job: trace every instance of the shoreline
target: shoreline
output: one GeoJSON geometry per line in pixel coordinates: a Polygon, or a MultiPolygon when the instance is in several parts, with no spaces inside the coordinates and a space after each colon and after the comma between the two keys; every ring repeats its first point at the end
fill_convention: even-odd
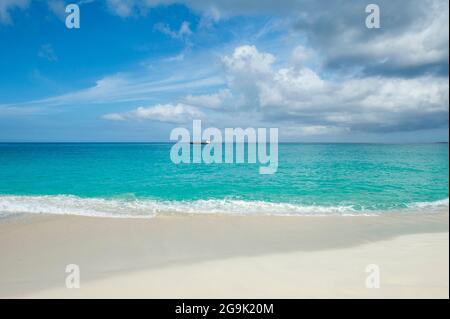
{"type": "Polygon", "coordinates": [[[340,204],[333,206],[312,205],[286,202],[276,202],[256,200],[223,199],[193,200],[162,200],[146,198],[125,198],[80,197],[75,195],[0,195],[0,221],[6,216],[35,215],[79,216],[87,217],[133,219],[146,219],[150,218],[205,215],[210,216],[261,216],[300,217],[305,216],[316,217],[321,216],[326,217],[331,216],[376,216],[396,214],[414,214],[422,212],[435,213],[449,208],[449,197],[426,202],[411,202],[399,207],[386,207],[382,209],[369,206],[364,208],[340,204]]]}
{"type": "Polygon", "coordinates": [[[223,216],[206,215],[186,216],[159,216],[147,219],[118,219],[72,216],[40,215],[16,217],[0,222],[0,254],[5,257],[0,264],[0,298],[77,298],[126,297],[177,298],[239,298],[263,297],[275,298],[404,297],[428,297],[448,298],[448,235],[449,223],[448,210],[438,213],[392,214],[356,217],[342,216],[223,216]],[[365,265],[379,263],[389,285],[381,289],[368,289],[364,287],[365,265]],[[69,264],[79,264],[81,272],[81,289],[65,289],[65,266],[69,264]],[[302,284],[296,289],[295,282],[302,284]]]}

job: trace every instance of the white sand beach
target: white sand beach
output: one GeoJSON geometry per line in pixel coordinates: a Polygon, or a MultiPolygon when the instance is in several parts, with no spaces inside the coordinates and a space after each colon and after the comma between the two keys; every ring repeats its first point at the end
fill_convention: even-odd
{"type": "Polygon", "coordinates": [[[349,217],[339,216],[317,217],[183,216],[170,216],[147,219],[120,219],[41,215],[16,217],[0,222],[0,298],[449,298],[449,227],[448,210],[438,213],[417,213],[413,214],[395,213],[372,217],[349,217]],[[67,289],[65,285],[66,276],[65,269],[67,264],[76,264],[80,266],[81,284],[80,289],[67,289]],[[376,264],[380,272],[380,288],[366,288],[366,266],[376,264]]]}

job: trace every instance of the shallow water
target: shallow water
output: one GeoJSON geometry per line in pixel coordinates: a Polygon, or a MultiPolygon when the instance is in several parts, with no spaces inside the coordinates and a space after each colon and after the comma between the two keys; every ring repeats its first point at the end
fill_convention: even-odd
{"type": "Polygon", "coordinates": [[[402,145],[360,144],[280,144],[278,171],[272,175],[259,175],[260,164],[174,164],[170,159],[171,144],[160,143],[136,144],[0,144],[0,210],[3,214],[28,213],[45,213],[127,217],[132,216],[150,216],[160,213],[223,213],[246,214],[354,214],[379,213],[384,211],[448,207],[449,179],[448,144],[406,144],[402,145]]]}

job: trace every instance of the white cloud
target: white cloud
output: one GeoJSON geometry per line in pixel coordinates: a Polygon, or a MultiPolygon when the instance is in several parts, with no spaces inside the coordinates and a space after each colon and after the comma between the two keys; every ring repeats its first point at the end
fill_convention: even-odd
{"type": "Polygon", "coordinates": [[[114,14],[118,16],[123,18],[131,16],[134,12],[136,3],[136,1],[132,0],[106,0],[107,6],[110,11],[114,14]]]}
{"type": "Polygon", "coordinates": [[[179,39],[182,38],[192,35],[193,32],[191,31],[189,22],[185,21],[183,21],[180,26],[179,30],[172,30],[168,24],[159,23],[155,25],[155,29],[173,38],[179,39]]]}
{"type": "Polygon", "coordinates": [[[188,104],[206,108],[217,109],[224,107],[226,103],[232,104],[236,102],[231,101],[232,95],[228,89],[224,89],[216,93],[211,94],[197,95],[188,95],[182,100],[188,104]]]}
{"type": "Polygon", "coordinates": [[[50,11],[57,16],[60,20],[65,21],[66,17],[66,13],[65,10],[66,6],[65,1],[61,0],[48,0],[48,6],[50,11]]]}
{"type": "Polygon", "coordinates": [[[109,76],[97,80],[93,86],[76,91],[56,96],[19,103],[0,104],[0,107],[45,107],[71,105],[79,105],[116,103],[146,101],[154,100],[156,93],[160,94],[168,92],[176,92],[182,90],[192,90],[206,88],[223,84],[223,79],[213,74],[200,72],[199,73],[191,72],[191,74],[174,77],[162,78],[149,75],[145,72],[139,72],[135,73],[126,73],[109,76]]]}
{"type": "MultiPolygon", "coordinates": [[[[260,51],[254,46],[245,45],[235,48],[231,54],[222,57],[224,76],[227,80],[225,87],[209,94],[186,95],[181,99],[182,103],[160,104],[147,108],[139,108],[129,112],[108,114],[103,117],[109,120],[139,120],[146,119],[176,123],[186,122],[204,115],[201,109],[208,109],[208,121],[219,127],[227,122],[251,125],[278,125],[285,135],[316,135],[345,133],[352,130],[363,131],[403,131],[441,127],[448,125],[449,82],[448,78],[427,75],[411,78],[373,76],[353,78],[342,78],[324,77],[315,70],[295,63],[295,61],[279,66],[274,64],[275,56],[269,53],[260,51]]],[[[299,53],[297,47],[292,54],[299,53]]]]}
{"type": "Polygon", "coordinates": [[[108,113],[110,114],[106,114],[102,115],[102,119],[113,121],[125,121],[127,118],[128,117],[124,115],[126,114],[116,113],[108,113]]]}
{"type": "Polygon", "coordinates": [[[272,65],[276,59],[272,54],[266,53],[262,53],[257,50],[255,46],[245,45],[236,48],[231,56],[226,56],[222,58],[222,61],[226,71],[225,75],[227,79],[229,88],[233,92],[243,93],[241,94],[232,94],[236,97],[240,97],[241,103],[241,107],[250,107],[258,104],[258,96],[259,86],[262,85],[272,77],[272,65]]]}
{"type": "Polygon", "coordinates": [[[131,120],[153,120],[170,123],[180,124],[189,122],[195,119],[202,119],[205,114],[195,107],[185,104],[179,103],[175,105],[171,104],[159,104],[148,107],[139,107],[131,111],[122,113],[114,113],[106,114],[101,118],[108,120],[118,121],[131,120]]]}
{"type": "Polygon", "coordinates": [[[292,62],[295,66],[299,66],[300,67],[304,66],[307,61],[311,59],[313,54],[312,50],[305,47],[301,45],[300,45],[294,48],[291,56],[292,62]]]}
{"type": "Polygon", "coordinates": [[[269,53],[263,53],[259,52],[255,46],[247,45],[236,47],[231,57],[226,56],[222,59],[227,69],[233,74],[237,74],[242,73],[254,75],[263,75],[268,73],[271,71],[271,67],[275,59],[273,55],[269,53]]]}
{"type": "Polygon", "coordinates": [[[8,25],[13,23],[11,16],[11,11],[17,9],[22,9],[22,10],[27,8],[29,4],[29,0],[1,0],[0,3],[0,24],[4,24],[8,25]]]}
{"type": "Polygon", "coordinates": [[[248,108],[255,109],[262,113],[267,120],[293,122],[314,125],[318,127],[338,126],[363,130],[393,130],[411,129],[418,126],[431,127],[448,123],[443,115],[448,114],[449,90],[448,78],[425,76],[410,78],[383,77],[377,76],[336,80],[323,78],[315,71],[306,67],[297,67],[291,66],[276,68],[273,65],[274,58],[271,54],[260,52],[253,46],[243,46],[235,49],[232,55],[223,58],[229,87],[233,96],[244,96],[248,108]]]}
{"type": "Polygon", "coordinates": [[[311,136],[330,135],[334,135],[341,134],[350,132],[348,128],[328,125],[299,125],[297,126],[283,126],[281,133],[284,138],[296,137],[301,136],[311,136]]]}

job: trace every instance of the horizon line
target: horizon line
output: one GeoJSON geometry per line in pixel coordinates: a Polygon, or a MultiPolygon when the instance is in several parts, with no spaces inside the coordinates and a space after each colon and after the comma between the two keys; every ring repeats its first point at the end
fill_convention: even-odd
{"type": "MultiPolygon", "coordinates": [[[[176,141],[0,141],[0,144],[174,144],[179,143],[176,141]]],[[[359,142],[345,141],[341,142],[333,141],[320,141],[315,142],[299,141],[279,141],[278,144],[382,144],[386,145],[405,144],[449,144],[449,141],[442,141],[420,142],[363,142],[359,142]]],[[[256,143],[251,143],[245,142],[240,144],[258,144],[256,143]]],[[[215,143],[218,144],[228,144],[223,142],[221,143],[215,143]]],[[[235,142],[234,142],[232,144],[239,144],[235,142]]]]}

